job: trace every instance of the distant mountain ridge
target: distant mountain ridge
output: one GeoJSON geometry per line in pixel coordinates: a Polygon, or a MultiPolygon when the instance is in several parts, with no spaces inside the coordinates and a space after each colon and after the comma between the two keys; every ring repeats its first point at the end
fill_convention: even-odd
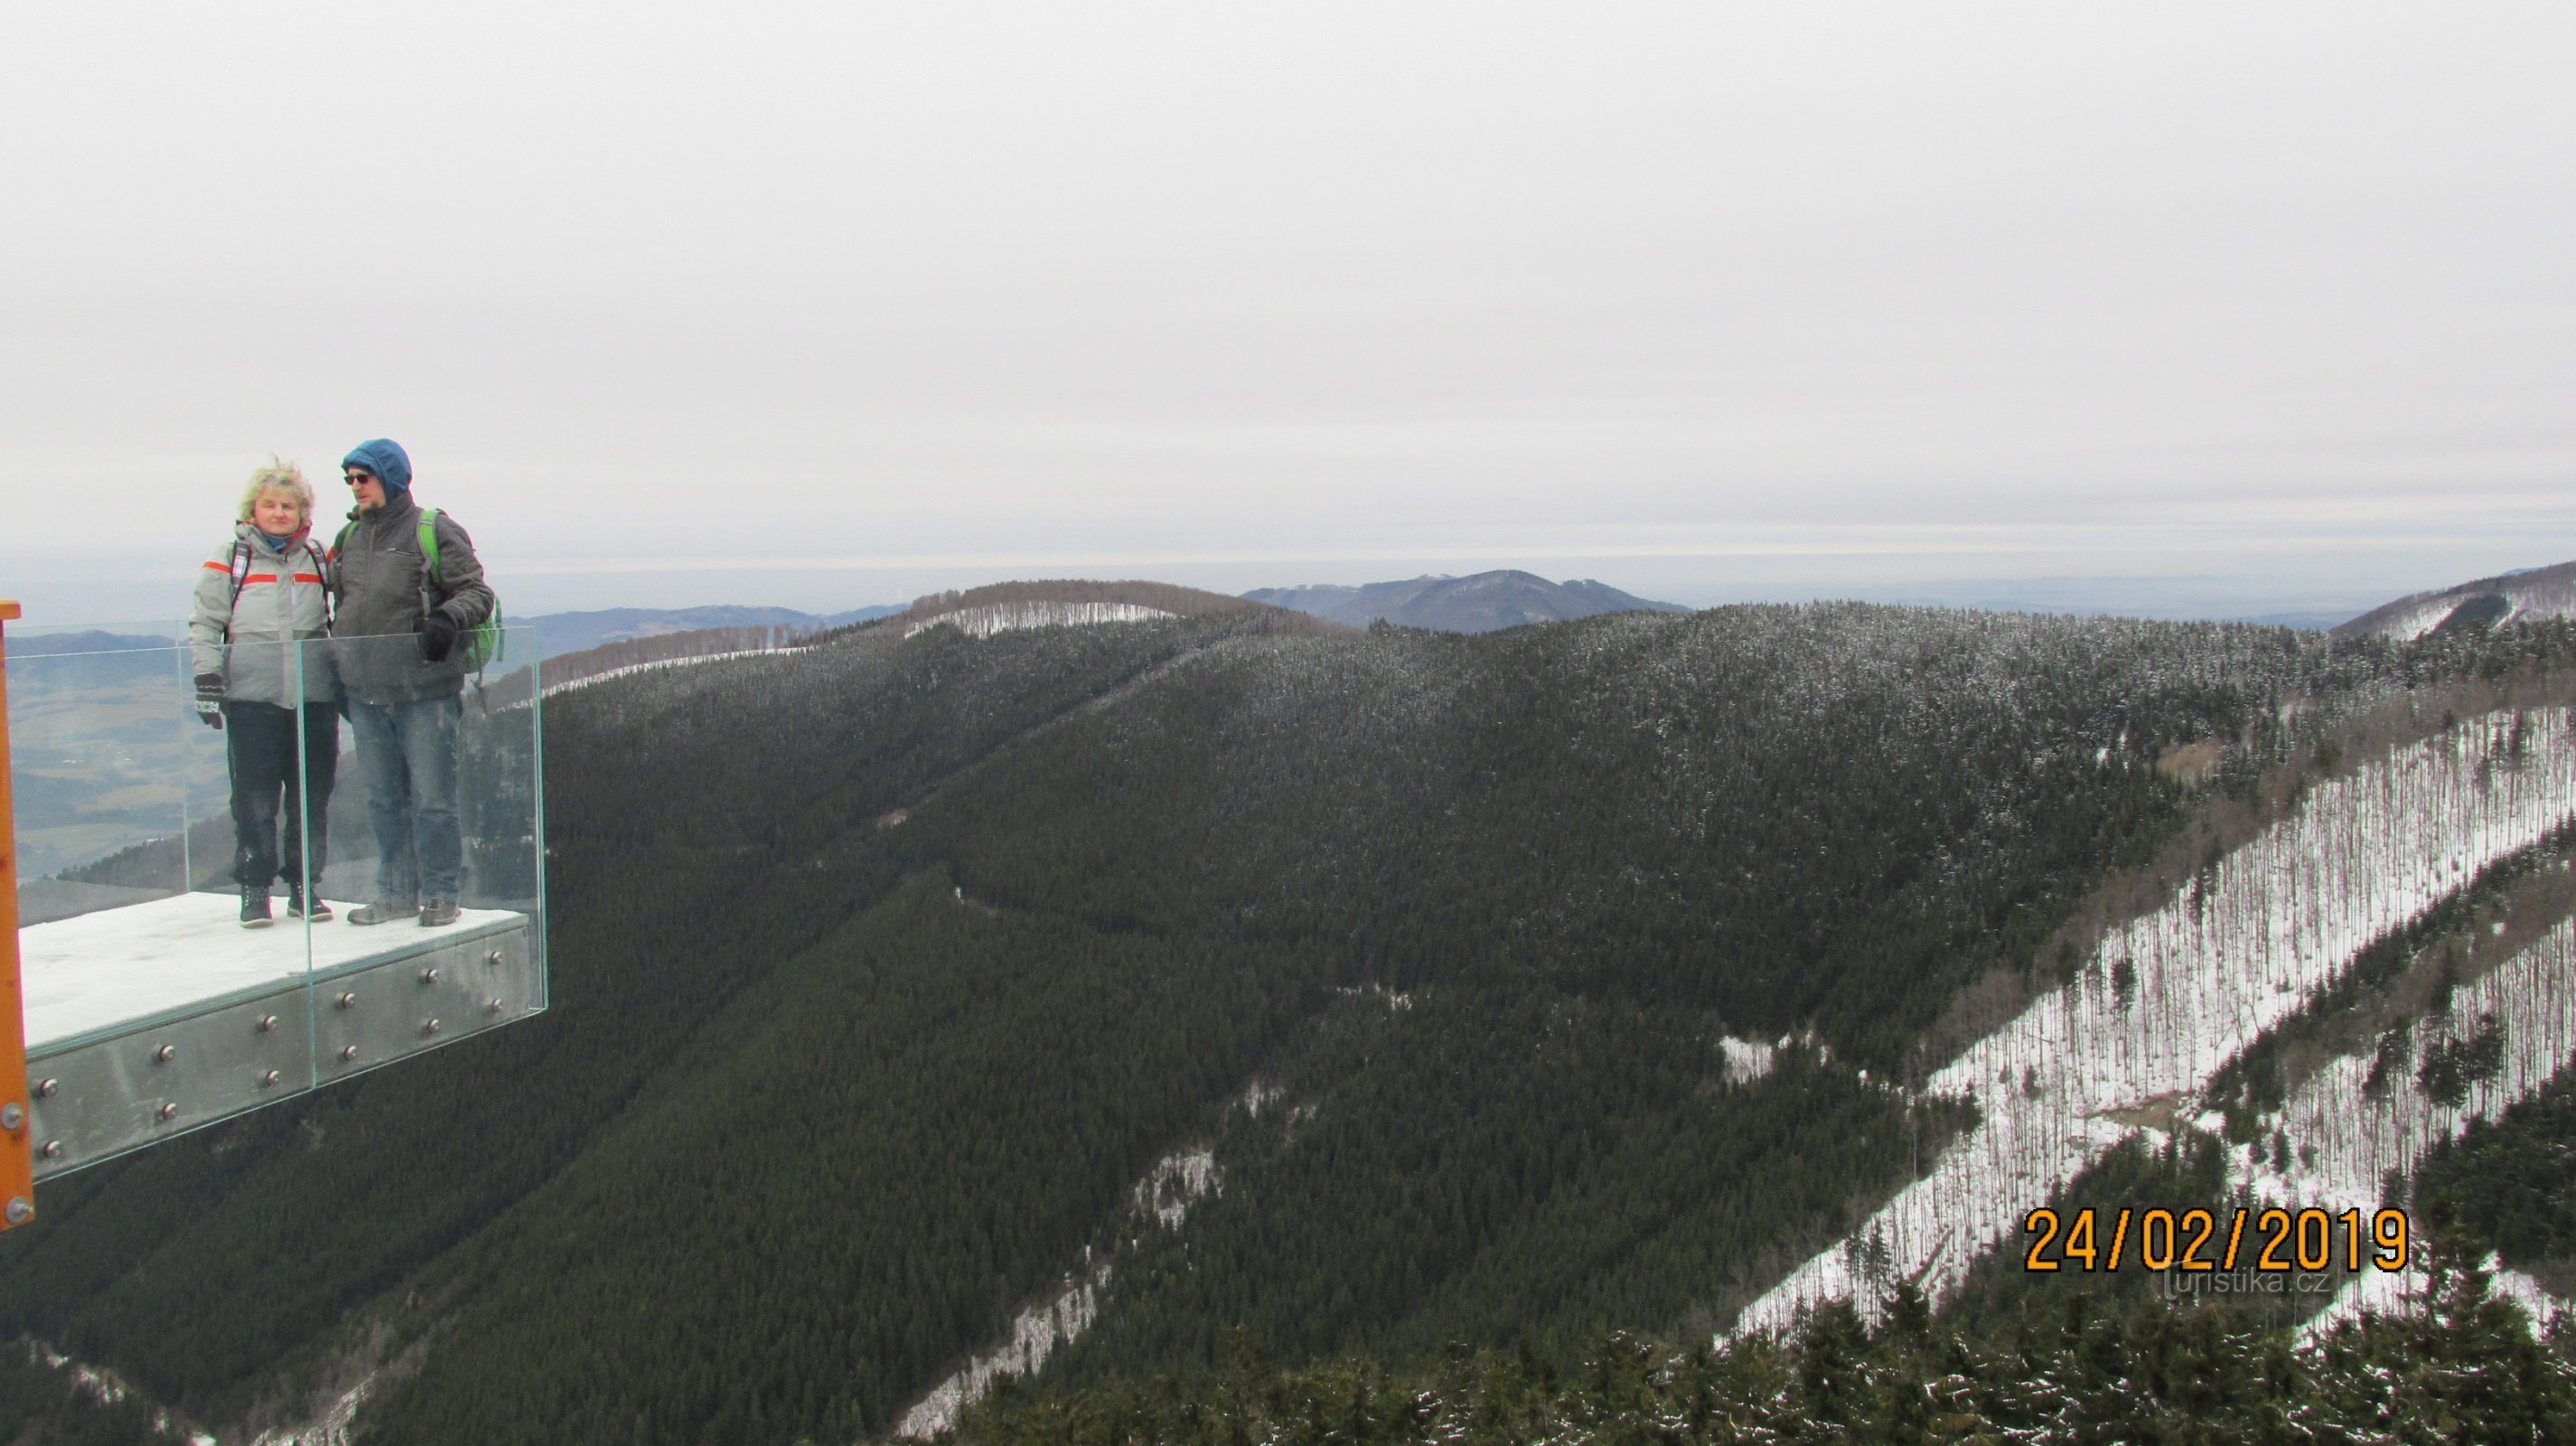
{"type": "Polygon", "coordinates": [[[514,626],[523,621],[537,628],[541,654],[549,658],[611,644],[676,633],[720,629],[776,628],[801,633],[842,626],[904,611],[903,605],[889,603],[830,614],[816,614],[783,608],[730,605],[715,605],[676,609],[623,608],[543,614],[511,621],[514,626]]]}
{"type": "Polygon", "coordinates": [[[1592,579],[1572,579],[1560,584],[1521,570],[1496,570],[1463,577],[1436,575],[1359,586],[1327,585],[1258,589],[1242,594],[1248,599],[1364,627],[1380,619],[1399,625],[1465,633],[1485,632],[1537,622],[1560,621],[1625,611],[1688,612],[1691,608],[1641,598],[1592,579]]]}
{"type": "MultiPolygon", "coordinates": [[[[708,607],[675,612],[628,609],[558,616],[572,625],[546,630],[559,619],[540,619],[544,689],[548,692],[645,669],[700,663],[831,642],[849,630],[884,622],[906,638],[934,626],[949,626],[979,639],[1005,631],[1204,616],[1219,613],[1278,613],[1273,625],[1291,634],[1341,631],[1328,621],[1223,594],[1146,581],[1037,580],[1007,582],[926,595],[907,606],[878,606],[825,617],[772,608],[708,607]],[[576,642],[605,628],[610,640],[575,649],[563,640],[567,633],[576,642]],[[678,621],[729,616],[743,621],[688,627],[674,626],[678,621]]],[[[527,681],[519,678],[496,696],[515,702],[527,681]]]]}
{"type": "Polygon", "coordinates": [[[2332,628],[2339,635],[2371,635],[2411,639],[2434,632],[2531,619],[2576,617],[2576,560],[2544,567],[2516,571],[2399,598],[2332,628]]]}
{"type": "MultiPolygon", "coordinates": [[[[906,638],[934,625],[951,625],[972,636],[989,637],[996,632],[1035,627],[1072,626],[1240,613],[1299,612],[1259,600],[1147,580],[1054,579],[995,583],[963,591],[948,591],[924,596],[896,615],[906,638]]],[[[1273,621],[1297,632],[1337,631],[1302,614],[1273,621]]]]}

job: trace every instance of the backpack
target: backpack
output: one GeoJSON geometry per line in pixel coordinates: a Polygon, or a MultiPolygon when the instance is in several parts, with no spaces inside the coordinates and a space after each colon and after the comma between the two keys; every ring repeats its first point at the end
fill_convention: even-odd
{"type": "MultiPolygon", "coordinates": [[[[231,556],[229,567],[230,588],[225,629],[225,642],[230,643],[230,625],[253,558],[251,542],[245,538],[237,538],[231,556]]],[[[317,576],[326,579],[329,575],[324,552],[308,535],[301,546],[311,559],[317,576]]],[[[327,584],[321,591],[326,630],[333,614],[333,601],[327,584]]]]}
{"type": "MultiPolygon", "coordinates": [[[[485,618],[460,635],[451,656],[458,660],[463,671],[480,672],[489,664],[504,659],[505,635],[500,601],[494,592],[492,606],[485,618]]],[[[434,524],[439,514],[438,509],[425,507],[420,510],[418,537],[420,548],[426,561],[431,588],[443,590],[434,524]]]]}
{"type": "MultiPolygon", "coordinates": [[[[491,610],[485,619],[460,634],[450,655],[466,672],[480,672],[490,663],[503,660],[505,645],[501,605],[496,592],[491,610]]],[[[435,525],[439,510],[430,506],[419,509],[418,543],[426,565],[428,585],[432,592],[443,590],[435,525]]],[[[343,528],[331,550],[335,558],[344,548],[357,524],[354,520],[343,528]]],[[[438,599],[424,598],[424,611],[438,599]]]]}

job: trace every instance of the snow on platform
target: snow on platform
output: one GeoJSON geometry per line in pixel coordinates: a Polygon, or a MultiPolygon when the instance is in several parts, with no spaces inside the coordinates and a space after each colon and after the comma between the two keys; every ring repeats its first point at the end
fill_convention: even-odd
{"type": "Polygon", "coordinates": [[[19,934],[27,1045],[32,1052],[300,983],[308,971],[326,973],[392,958],[487,932],[524,926],[528,916],[509,910],[467,909],[453,926],[425,930],[410,919],[364,928],[344,922],[354,903],[330,900],[337,917],[310,927],[283,913],[283,898],[273,901],[278,921],[266,930],[239,927],[237,894],[189,893],[22,928],[19,934]]]}

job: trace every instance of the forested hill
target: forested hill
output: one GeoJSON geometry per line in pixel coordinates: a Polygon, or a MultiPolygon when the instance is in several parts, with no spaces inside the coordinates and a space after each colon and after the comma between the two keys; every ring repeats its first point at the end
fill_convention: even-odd
{"type": "Polygon", "coordinates": [[[2336,626],[2336,633],[2411,638],[2429,632],[2494,626],[2516,620],[2565,619],[2576,615],[2576,560],[2484,578],[2394,600],[2336,626]]]}
{"type": "Polygon", "coordinates": [[[0,1241],[0,1327],[108,1368],[185,1420],[241,1429],[301,1419],[362,1383],[361,1439],[384,1442],[847,1440],[880,1433],[1041,1306],[1053,1382],[1205,1369],[1243,1347],[1288,1366],[1360,1351],[1425,1360],[1458,1343],[1546,1351],[1612,1327],[1669,1335],[1711,1330],[1923,1170],[1975,1109],[1906,1091],[2072,955],[2060,946],[2201,867],[2222,820],[2330,734],[2357,748],[2390,720],[2558,685],[2576,648],[2567,625],[2446,634],[2410,643],[2256,629],[1852,606],[1619,615],[1472,637],[1394,629],[1331,635],[1267,609],[992,633],[874,624],[811,647],[607,679],[547,702],[556,1008],[541,1019],[48,1185],[42,1227],[0,1241]]]}
{"type": "Polygon", "coordinates": [[[1432,576],[1360,586],[1320,585],[1259,589],[1244,595],[1254,601],[1301,611],[1360,627],[1382,619],[1397,625],[1460,632],[1481,632],[1547,621],[1562,621],[1621,611],[1688,612],[1679,605],[1640,598],[1595,580],[1572,579],[1559,583],[1522,571],[1496,570],[1464,577],[1432,576]]]}

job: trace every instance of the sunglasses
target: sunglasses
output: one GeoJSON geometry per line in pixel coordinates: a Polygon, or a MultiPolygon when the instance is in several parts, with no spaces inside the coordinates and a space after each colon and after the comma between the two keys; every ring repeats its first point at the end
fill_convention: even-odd
{"type": "Polygon", "coordinates": [[[374,474],[363,471],[351,471],[344,474],[344,482],[348,485],[353,487],[365,482],[378,480],[374,474]]]}

